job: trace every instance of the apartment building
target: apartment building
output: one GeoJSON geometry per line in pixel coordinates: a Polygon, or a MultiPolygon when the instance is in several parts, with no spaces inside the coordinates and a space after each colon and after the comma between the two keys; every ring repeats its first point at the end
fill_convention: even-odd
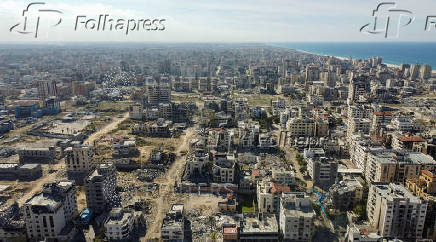
{"type": "Polygon", "coordinates": [[[363,135],[362,133],[360,134],[354,134],[350,140],[349,141],[349,148],[350,160],[360,169],[361,169],[364,173],[366,168],[367,162],[368,153],[371,151],[375,151],[384,149],[384,147],[378,142],[374,140],[368,135],[363,135]]]}
{"type": "Polygon", "coordinates": [[[436,170],[423,170],[422,169],[421,174],[418,178],[411,178],[407,179],[406,184],[407,188],[418,197],[425,198],[436,196],[436,170]]]}
{"type": "Polygon", "coordinates": [[[215,155],[215,159],[212,168],[212,170],[214,181],[222,183],[233,183],[235,179],[235,164],[236,164],[234,155],[228,155],[224,153],[225,154],[217,154],[215,155]]]}
{"type": "Polygon", "coordinates": [[[203,176],[206,171],[207,165],[211,162],[209,158],[209,153],[204,150],[205,149],[197,148],[189,154],[186,161],[185,170],[185,175],[192,178],[203,176]]]}
{"type": "Polygon", "coordinates": [[[259,181],[257,185],[257,193],[258,209],[259,213],[279,213],[280,203],[279,205],[281,194],[290,192],[290,188],[287,186],[279,185],[272,181],[266,180],[259,181]]]}
{"type": "Polygon", "coordinates": [[[166,215],[166,216],[163,220],[161,228],[161,237],[163,241],[174,241],[179,242],[184,241],[185,222],[184,213],[184,205],[182,204],[174,204],[166,215]]]}
{"type": "Polygon", "coordinates": [[[238,130],[239,146],[242,148],[254,148],[257,144],[260,130],[260,126],[258,122],[250,121],[249,122],[239,121],[238,124],[238,130]]]}
{"type": "Polygon", "coordinates": [[[54,146],[50,146],[52,147],[44,148],[36,148],[28,147],[22,148],[17,151],[19,158],[20,163],[53,163],[56,157],[56,150],[54,146]]]}
{"type": "Polygon", "coordinates": [[[363,185],[356,179],[349,178],[341,181],[331,186],[328,193],[328,202],[332,208],[342,211],[350,211],[363,200],[364,196],[363,185]]]}
{"type": "Polygon", "coordinates": [[[422,153],[403,150],[391,150],[385,149],[383,150],[370,151],[368,154],[367,165],[365,172],[365,178],[367,182],[382,182],[405,183],[407,178],[416,178],[421,174],[421,170],[436,169],[436,161],[430,156],[422,153]]]}
{"type": "Polygon", "coordinates": [[[142,120],[144,116],[144,112],[142,104],[136,103],[138,104],[134,104],[129,107],[129,118],[135,120],[142,120]]]}
{"type": "Polygon", "coordinates": [[[311,199],[303,193],[289,193],[287,194],[283,194],[280,201],[280,205],[279,226],[284,240],[289,241],[311,241],[313,235],[315,230],[314,219],[316,215],[312,207],[311,199]]]}
{"type": "Polygon", "coordinates": [[[291,186],[295,185],[295,174],[293,171],[287,170],[283,167],[279,167],[281,168],[273,168],[272,171],[272,179],[273,181],[278,183],[278,184],[287,186],[291,186]]]}
{"type": "Polygon", "coordinates": [[[146,90],[148,104],[151,105],[156,106],[161,103],[170,103],[171,101],[171,88],[168,84],[158,81],[156,82],[147,84],[147,92],[146,90]]]}
{"type": "Polygon", "coordinates": [[[386,127],[391,121],[393,117],[393,114],[390,112],[383,111],[379,112],[374,112],[372,115],[371,131],[374,132],[376,132],[381,129],[386,127]]]}
{"type": "Polygon", "coordinates": [[[244,214],[242,221],[240,222],[239,241],[245,242],[260,241],[279,241],[279,228],[276,215],[274,214],[264,214],[261,213],[257,214],[244,214]]]}
{"type": "Polygon", "coordinates": [[[105,221],[104,225],[106,238],[110,241],[122,241],[122,240],[126,241],[130,239],[132,235],[132,232],[134,228],[135,219],[134,218],[134,211],[124,210],[121,208],[113,208],[110,212],[108,217],[105,221]]]}
{"type": "Polygon", "coordinates": [[[397,185],[392,183],[388,184],[376,184],[371,185],[368,196],[367,209],[368,218],[371,226],[378,230],[379,234],[384,237],[390,238],[407,239],[421,239],[422,237],[427,209],[427,202],[415,196],[402,185],[397,185]]]}
{"type": "Polygon", "coordinates": [[[324,156],[320,158],[311,158],[307,159],[307,170],[309,175],[313,181],[313,185],[326,189],[335,183],[338,173],[338,162],[332,159],[325,158],[324,156]]]}
{"type": "Polygon", "coordinates": [[[287,125],[288,135],[292,137],[313,137],[315,134],[315,123],[313,119],[305,118],[292,118],[288,120],[287,125]]]}
{"type": "Polygon", "coordinates": [[[77,213],[76,191],[74,182],[68,181],[61,181],[59,182],[44,184],[42,192],[36,194],[24,203],[24,218],[26,225],[27,236],[32,241],[50,240],[67,241],[73,238],[76,232],[72,222],[73,215],[77,213]]]}
{"type": "Polygon", "coordinates": [[[73,142],[71,147],[69,147],[64,150],[66,167],[68,172],[77,173],[85,173],[87,174],[95,168],[95,164],[93,158],[95,151],[93,147],[85,145],[82,145],[78,142],[73,142]]]}
{"type": "Polygon", "coordinates": [[[85,179],[86,196],[87,204],[88,208],[98,214],[111,208],[116,207],[120,205],[120,198],[118,193],[116,190],[117,184],[116,171],[115,166],[111,163],[103,163],[98,165],[96,169],[85,179]]]}

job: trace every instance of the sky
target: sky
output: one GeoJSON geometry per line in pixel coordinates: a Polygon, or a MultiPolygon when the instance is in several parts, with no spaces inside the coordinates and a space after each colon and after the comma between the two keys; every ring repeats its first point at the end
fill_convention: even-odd
{"type": "MultiPolygon", "coordinates": [[[[33,1],[15,0],[0,0],[0,42],[16,43],[25,42],[88,42],[92,41],[135,42],[251,42],[259,43],[284,42],[347,42],[416,41],[431,42],[436,41],[436,29],[434,25],[425,32],[426,16],[436,16],[436,0],[388,0],[395,3],[395,9],[407,10],[413,13],[401,18],[400,24],[405,24],[411,15],[414,20],[408,25],[399,29],[398,35],[394,34],[385,39],[383,34],[371,34],[359,32],[362,26],[373,23],[373,10],[384,1],[362,0],[222,0],[218,1],[202,0],[72,0],[37,0],[33,1]],[[126,33],[126,29],[108,31],[86,29],[83,23],[78,22],[78,29],[75,30],[77,16],[83,16],[79,20],[98,19],[101,14],[109,14],[108,18],[130,20],[138,26],[142,26],[139,20],[148,19],[164,19],[165,31],[148,31],[142,28],[126,33]],[[44,2],[44,5],[32,6],[26,14],[28,17],[27,30],[31,34],[21,34],[24,24],[23,10],[32,2],[44,2]],[[37,38],[35,38],[36,20],[39,15],[40,19],[37,38]],[[62,14],[51,12],[39,12],[40,9],[60,10],[62,14]],[[53,27],[61,18],[63,19],[59,25],[53,27]],[[11,26],[17,26],[10,31],[11,26]]],[[[391,32],[397,25],[398,15],[391,18],[391,32]]]]}

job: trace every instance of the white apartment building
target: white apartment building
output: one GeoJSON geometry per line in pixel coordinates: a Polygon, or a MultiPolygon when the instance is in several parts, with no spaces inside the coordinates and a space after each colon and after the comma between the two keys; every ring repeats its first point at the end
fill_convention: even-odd
{"type": "Polygon", "coordinates": [[[279,217],[280,225],[279,223],[280,230],[283,235],[283,239],[287,241],[311,241],[314,231],[315,226],[314,225],[315,212],[314,211],[311,204],[311,199],[303,193],[288,193],[282,195],[280,202],[280,213],[279,217]]]}
{"type": "Polygon", "coordinates": [[[287,125],[288,135],[292,137],[303,137],[301,136],[308,137],[313,137],[315,134],[315,123],[313,119],[305,118],[292,118],[288,120],[287,125]]]}
{"type": "Polygon", "coordinates": [[[78,143],[74,143],[72,147],[69,147],[64,150],[66,158],[65,161],[67,168],[67,172],[88,173],[95,168],[95,164],[93,160],[94,152],[94,148],[90,146],[82,145],[78,143]]]}
{"type": "Polygon", "coordinates": [[[350,118],[348,119],[347,134],[347,138],[350,140],[354,134],[358,133],[369,134],[371,129],[371,123],[370,119],[366,118],[350,118]]]}
{"type": "Polygon", "coordinates": [[[114,208],[110,211],[109,216],[104,223],[105,231],[105,235],[108,240],[111,241],[127,240],[131,237],[134,226],[134,215],[133,211],[125,211],[121,208],[114,208]]]}
{"type": "Polygon", "coordinates": [[[423,231],[427,208],[427,204],[425,200],[420,199],[407,190],[404,186],[391,183],[389,185],[385,184],[375,184],[370,187],[368,198],[367,209],[368,218],[371,225],[378,230],[380,235],[387,238],[410,239],[418,239],[422,238],[423,231]]]}
{"type": "Polygon", "coordinates": [[[42,192],[36,194],[24,203],[24,218],[26,225],[27,236],[31,240],[51,240],[69,241],[75,234],[75,230],[73,224],[71,223],[73,215],[77,212],[76,191],[74,182],[68,181],[59,181],[61,182],[44,184],[42,192]]]}
{"type": "Polygon", "coordinates": [[[388,150],[377,150],[368,152],[367,166],[365,173],[366,181],[370,183],[375,182],[383,182],[404,183],[409,178],[418,178],[422,170],[427,169],[431,170],[436,168],[436,161],[430,156],[422,153],[403,150],[388,150]]]}
{"type": "Polygon", "coordinates": [[[277,182],[277,183],[289,186],[295,185],[295,173],[292,171],[284,169],[286,168],[280,167],[282,168],[273,168],[272,171],[272,177],[273,181],[277,182]]]}
{"type": "Polygon", "coordinates": [[[227,183],[233,183],[235,178],[235,159],[234,155],[230,155],[220,156],[217,155],[212,168],[213,175],[214,179],[216,182],[227,183]]]}
{"type": "Polygon", "coordinates": [[[397,130],[401,132],[408,132],[412,130],[413,130],[414,125],[410,118],[406,117],[396,117],[392,119],[390,125],[394,130],[397,130]]]}
{"type": "Polygon", "coordinates": [[[349,147],[350,160],[360,169],[361,169],[364,173],[366,168],[367,162],[368,152],[373,151],[384,149],[382,145],[376,141],[372,140],[370,136],[361,134],[354,134],[349,142],[350,146],[349,147]]]}
{"type": "Polygon", "coordinates": [[[189,176],[201,175],[205,173],[206,167],[210,162],[209,157],[209,153],[208,153],[204,150],[200,148],[198,148],[188,155],[185,167],[185,173],[189,176]]]}
{"type": "Polygon", "coordinates": [[[255,145],[259,135],[260,130],[260,126],[258,122],[254,122],[254,121],[249,122],[239,121],[238,124],[238,130],[239,146],[243,148],[253,148],[255,145]]]}
{"type": "Polygon", "coordinates": [[[263,180],[258,182],[257,187],[257,193],[258,209],[259,213],[279,213],[279,208],[280,197],[282,193],[290,192],[290,188],[287,186],[278,185],[277,183],[267,180],[263,180]]]}

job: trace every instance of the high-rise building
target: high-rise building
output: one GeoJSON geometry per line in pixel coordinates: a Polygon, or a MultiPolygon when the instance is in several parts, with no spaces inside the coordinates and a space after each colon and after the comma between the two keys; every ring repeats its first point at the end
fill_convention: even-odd
{"type": "Polygon", "coordinates": [[[89,146],[83,145],[78,144],[80,143],[73,143],[73,147],[69,147],[64,150],[65,156],[65,161],[67,168],[67,172],[71,179],[75,179],[78,184],[83,184],[83,178],[89,174],[95,167],[95,164],[93,160],[94,152],[94,148],[89,146]]]}
{"type": "Polygon", "coordinates": [[[318,66],[311,65],[307,65],[306,67],[305,78],[305,83],[306,87],[307,87],[314,82],[319,81],[320,79],[320,71],[318,66]]]}
{"type": "Polygon", "coordinates": [[[56,81],[52,80],[39,80],[37,84],[38,84],[38,88],[37,86],[38,92],[38,96],[40,100],[44,101],[48,98],[53,96],[57,96],[57,90],[56,81]]]}
{"type": "Polygon", "coordinates": [[[432,71],[432,67],[429,65],[423,65],[420,69],[420,77],[422,80],[426,80],[430,78],[431,78],[432,71]]]}
{"type": "Polygon", "coordinates": [[[422,237],[427,209],[427,202],[415,196],[403,186],[391,183],[389,184],[374,184],[370,187],[368,196],[367,209],[368,218],[371,225],[378,230],[379,234],[384,237],[403,239],[420,239],[422,237]]]}
{"type": "Polygon", "coordinates": [[[36,194],[31,198],[25,202],[24,207],[25,220],[27,233],[28,238],[32,241],[50,240],[57,241],[69,241],[74,237],[75,231],[72,221],[73,215],[77,213],[76,191],[74,182],[68,181],[59,181],[61,182],[44,184],[42,192],[36,194]]]}
{"type": "Polygon", "coordinates": [[[171,88],[168,84],[158,81],[155,82],[147,84],[147,100],[149,105],[157,106],[158,104],[165,103],[170,103],[171,101],[171,88]]]}
{"type": "Polygon", "coordinates": [[[121,200],[119,195],[116,189],[117,185],[116,170],[114,165],[110,163],[106,163],[104,164],[99,164],[95,170],[85,179],[86,196],[87,204],[88,208],[98,214],[104,211],[109,210],[114,207],[120,206],[121,200]]]}
{"type": "Polygon", "coordinates": [[[409,73],[410,73],[409,79],[411,80],[415,80],[417,79],[419,75],[420,65],[418,64],[414,64],[412,65],[411,65],[409,73]]]}
{"type": "Polygon", "coordinates": [[[370,83],[367,76],[362,75],[354,77],[354,73],[350,80],[349,89],[348,100],[348,104],[353,104],[351,103],[359,102],[364,100],[366,95],[370,93],[370,83]]]}
{"type": "Polygon", "coordinates": [[[324,86],[329,87],[335,87],[336,83],[336,77],[334,72],[329,71],[321,73],[321,78],[324,83],[324,86]]]}

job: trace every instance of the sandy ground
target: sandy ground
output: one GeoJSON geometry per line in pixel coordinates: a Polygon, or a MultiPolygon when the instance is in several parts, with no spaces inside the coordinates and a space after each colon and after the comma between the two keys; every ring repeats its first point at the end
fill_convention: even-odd
{"type": "Polygon", "coordinates": [[[161,223],[167,211],[169,210],[171,203],[177,202],[181,202],[184,200],[185,196],[175,193],[174,188],[175,181],[179,181],[180,180],[185,163],[185,157],[180,155],[181,151],[187,150],[189,140],[194,136],[195,131],[193,126],[185,131],[181,138],[180,146],[177,147],[175,152],[177,156],[176,160],[174,163],[164,175],[155,181],[160,185],[160,195],[154,201],[156,205],[153,210],[154,221],[148,221],[148,227],[146,236],[143,238],[141,238],[141,241],[149,241],[153,239],[159,239],[160,235],[161,223]]]}
{"type": "MultiPolygon", "coordinates": [[[[48,165],[43,165],[46,166],[43,177],[35,181],[31,182],[24,182],[10,181],[2,182],[2,184],[8,184],[13,186],[13,189],[20,190],[24,190],[22,196],[11,199],[16,199],[20,206],[22,205],[36,193],[41,191],[43,184],[54,181],[58,180],[67,179],[64,177],[65,167],[65,163],[64,158],[57,163],[51,166],[51,169],[54,171],[51,173],[45,171],[49,169],[48,165]]],[[[96,132],[89,137],[85,142],[93,143],[96,139],[117,128],[120,123],[127,119],[129,114],[125,113],[123,117],[114,119],[114,121],[107,125],[102,129],[96,132]]],[[[86,202],[81,202],[87,200],[84,197],[84,192],[79,192],[78,203],[86,207],[86,202]]]]}
{"type": "Polygon", "coordinates": [[[117,128],[119,124],[126,120],[129,116],[129,112],[125,112],[122,118],[115,118],[114,121],[104,127],[91,135],[84,141],[84,144],[93,145],[95,140],[96,140],[102,136],[113,130],[117,128]]]}

